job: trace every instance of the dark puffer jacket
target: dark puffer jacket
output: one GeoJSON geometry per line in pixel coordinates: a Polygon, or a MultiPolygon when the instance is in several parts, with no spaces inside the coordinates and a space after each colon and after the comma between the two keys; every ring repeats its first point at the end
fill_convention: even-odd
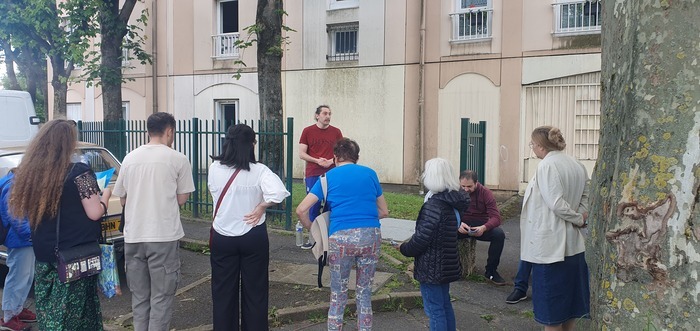
{"type": "Polygon", "coordinates": [[[454,209],[464,213],[469,207],[469,195],[462,191],[446,191],[435,194],[423,204],[418,216],[414,235],[406,242],[401,245],[400,250],[404,256],[415,257],[414,278],[421,283],[436,284],[443,284],[459,280],[461,272],[457,246],[458,223],[454,209]]]}

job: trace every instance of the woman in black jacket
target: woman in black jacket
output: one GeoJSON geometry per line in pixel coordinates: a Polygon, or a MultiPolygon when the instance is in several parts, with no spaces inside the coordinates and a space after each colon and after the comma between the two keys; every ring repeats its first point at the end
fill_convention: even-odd
{"type": "Polygon", "coordinates": [[[457,247],[457,231],[460,222],[457,217],[457,213],[466,211],[469,205],[469,195],[460,189],[456,174],[448,161],[437,157],[426,162],[422,178],[425,188],[429,190],[426,195],[426,199],[419,213],[414,234],[409,240],[398,247],[402,254],[409,257],[415,257],[414,278],[420,282],[420,288],[423,300],[424,309],[430,321],[430,330],[456,330],[455,318],[449,294],[449,283],[459,279],[461,272],[457,247]]]}

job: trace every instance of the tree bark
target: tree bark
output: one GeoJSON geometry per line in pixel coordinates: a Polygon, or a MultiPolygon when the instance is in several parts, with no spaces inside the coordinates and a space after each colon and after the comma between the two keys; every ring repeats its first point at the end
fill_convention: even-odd
{"type": "MultiPolygon", "coordinates": [[[[263,128],[269,132],[279,132],[283,131],[282,110],[282,89],[281,85],[282,33],[283,0],[258,0],[256,17],[257,33],[257,56],[258,86],[260,109],[260,117],[263,122],[263,128]]],[[[261,137],[261,161],[284,178],[284,163],[283,150],[284,142],[281,135],[267,135],[261,137]]]]}
{"type": "Polygon", "coordinates": [[[119,0],[104,0],[99,14],[101,39],[100,50],[101,54],[100,77],[102,93],[105,136],[105,148],[111,151],[121,160],[126,154],[126,136],[120,132],[125,129],[123,120],[127,120],[123,117],[122,108],[122,93],[121,86],[123,78],[122,71],[122,48],[123,40],[127,32],[127,23],[135,4],[136,0],[126,0],[120,12],[119,5],[119,0]]]}
{"type": "Polygon", "coordinates": [[[9,89],[14,90],[20,90],[21,88],[16,75],[14,68],[14,53],[11,46],[10,42],[8,40],[0,39],[0,45],[2,48],[5,55],[5,62],[6,72],[9,84],[9,89]]]}
{"type": "Polygon", "coordinates": [[[687,1],[641,0],[637,1],[603,1],[602,68],[602,101],[600,151],[591,186],[590,240],[587,255],[590,267],[592,320],[597,329],[639,330],[644,329],[696,329],[700,313],[700,291],[697,286],[700,272],[700,111],[697,106],[700,101],[698,53],[700,5],[687,1]]]}
{"type": "Polygon", "coordinates": [[[53,119],[67,119],[67,92],[68,88],[67,80],[70,75],[70,70],[65,69],[65,62],[63,57],[59,55],[55,55],[50,58],[52,65],[52,77],[51,84],[54,90],[54,98],[53,119]]]}

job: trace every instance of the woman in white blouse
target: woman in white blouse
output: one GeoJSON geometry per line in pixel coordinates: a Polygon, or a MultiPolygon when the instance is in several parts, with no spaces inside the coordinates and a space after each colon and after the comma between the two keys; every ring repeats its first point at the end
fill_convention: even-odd
{"type": "Polygon", "coordinates": [[[208,185],[215,207],[213,224],[210,239],[212,278],[213,322],[214,330],[239,330],[239,305],[241,313],[241,325],[244,330],[268,330],[269,242],[265,221],[265,213],[267,208],[281,202],[290,195],[277,175],[264,165],[256,162],[254,152],[256,133],[244,123],[229,127],[223,146],[223,154],[211,157],[214,161],[209,170],[208,185]]]}

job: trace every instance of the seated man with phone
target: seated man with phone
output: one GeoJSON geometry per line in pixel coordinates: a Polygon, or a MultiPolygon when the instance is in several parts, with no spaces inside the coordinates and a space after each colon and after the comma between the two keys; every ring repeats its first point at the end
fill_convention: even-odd
{"type": "Polygon", "coordinates": [[[501,220],[501,216],[497,206],[496,201],[491,191],[478,182],[478,176],[476,172],[471,170],[465,170],[460,175],[460,187],[470,194],[471,203],[467,212],[461,214],[461,224],[458,230],[460,239],[465,238],[472,237],[477,240],[490,242],[488,253],[487,263],[485,269],[485,277],[495,284],[500,286],[506,284],[505,280],[500,276],[497,270],[504,245],[505,237],[504,231],[500,228],[501,220]]]}

